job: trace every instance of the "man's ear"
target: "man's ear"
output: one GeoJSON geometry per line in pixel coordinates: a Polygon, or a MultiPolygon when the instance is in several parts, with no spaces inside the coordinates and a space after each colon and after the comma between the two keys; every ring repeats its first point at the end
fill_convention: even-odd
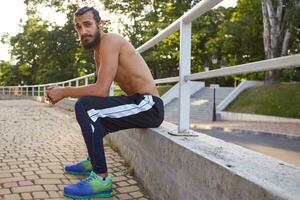
{"type": "Polygon", "coordinates": [[[105,22],[104,20],[100,20],[98,23],[99,28],[102,29],[103,29],[105,22]]]}

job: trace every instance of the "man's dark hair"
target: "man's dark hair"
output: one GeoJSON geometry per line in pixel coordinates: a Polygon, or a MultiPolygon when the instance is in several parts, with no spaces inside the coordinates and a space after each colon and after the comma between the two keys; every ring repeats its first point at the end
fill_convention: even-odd
{"type": "Polygon", "coordinates": [[[101,18],[98,11],[93,7],[83,6],[85,7],[80,8],[76,11],[74,15],[76,16],[80,16],[86,13],[87,12],[91,11],[93,14],[94,18],[97,23],[100,22],[101,18]]]}

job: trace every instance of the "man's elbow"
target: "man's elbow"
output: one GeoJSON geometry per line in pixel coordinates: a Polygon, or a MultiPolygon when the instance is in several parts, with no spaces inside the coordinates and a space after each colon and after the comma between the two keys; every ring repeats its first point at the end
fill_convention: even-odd
{"type": "Polygon", "coordinates": [[[96,84],[93,84],[92,90],[91,92],[92,96],[105,97],[109,96],[109,89],[104,89],[100,87],[96,84]]]}

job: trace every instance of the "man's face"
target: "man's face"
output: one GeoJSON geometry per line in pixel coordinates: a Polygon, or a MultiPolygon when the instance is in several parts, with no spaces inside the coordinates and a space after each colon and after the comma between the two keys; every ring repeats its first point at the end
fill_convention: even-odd
{"type": "Polygon", "coordinates": [[[99,27],[95,20],[92,12],[88,12],[80,16],[75,16],[74,22],[75,24],[75,28],[78,34],[82,46],[86,49],[94,49],[100,41],[100,34],[99,27]]]}

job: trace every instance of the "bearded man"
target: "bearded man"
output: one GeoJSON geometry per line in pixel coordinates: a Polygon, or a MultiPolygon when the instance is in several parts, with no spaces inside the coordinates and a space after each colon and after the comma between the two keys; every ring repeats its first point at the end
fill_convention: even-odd
{"type": "Polygon", "coordinates": [[[67,97],[79,98],[75,105],[76,118],[80,126],[87,149],[88,155],[87,159],[74,164],[65,166],[65,172],[77,175],[88,175],[88,177],[78,183],[69,185],[64,187],[64,195],[73,198],[79,198],[112,197],[112,177],[108,175],[104,149],[103,144],[103,138],[108,134],[120,130],[132,128],[148,128],[157,127],[162,123],[164,116],[164,108],[151,73],[145,61],[132,45],[121,36],[117,34],[104,32],[103,27],[103,22],[100,17],[98,11],[92,7],[83,7],[76,11],[74,17],[74,25],[80,39],[82,47],[86,49],[93,49],[96,68],[96,79],[95,83],[85,86],[75,87],[52,87],[47,90],[47,99],[54,104],[67,97]],[[111,85],[113,81],[117,82],[120,87],[128,96],[108,96],[111,85]]]}

